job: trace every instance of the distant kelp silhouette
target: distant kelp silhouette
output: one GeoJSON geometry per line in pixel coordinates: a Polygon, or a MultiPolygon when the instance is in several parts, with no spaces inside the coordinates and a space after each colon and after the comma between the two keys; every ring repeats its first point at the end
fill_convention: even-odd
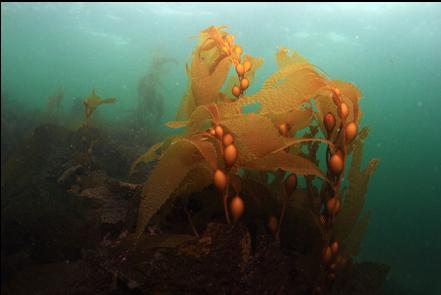
{"type": "Polygon", "coordinates": [[[96,95],[96,93],[95,89],[93,89],[90,95],[84,100],[85,122],[84,124],[86,127],[89,126],[92,115],[95,112],[96,108],[102,104],[111,104],[117,102],[116,98],[111,98],[103,99],[100,97],[96,95]]]}
{"type": "Polygon", "coordinates": [[[378,161],[373,159],[364,171],[360,171],[363,142],[369,132],[366,127],[356,136],[361,113],[358,105],[361,94],[355,85],[347,82],[330,80],[324,74],[297,53],[290,54],[286,48],[280,49],[276,56],[278,68],[254,94],[245,94],[263,60],[243,54],[241,47],[235,43],[233,36],[224,31],[225,27],[213,27],[201,32],[199,41],[193,54],[191,65],[187,66],[189,85],[177,114],[177,120],[166,124],[172,128],[185,128],[183,132],[153,146],[132,165],[132,172],[140,162],[159,160],[145,183],[138,216],[137,235],[141,235],[151,218],[170,198],[198,191],[213,183],[223,198],[225,216],[228,223],[237,222],[247,207],[241,196],[241,182],[252,179],[268,189],[282,205],[279,218],[271,215],[269,225],[276,239],[283,239],[280,230],[287,206],[301,206],[321,233],[322,248],[320,286],[332,280],[350,257],[357,254],[370,214],[360,217],[370,175],[375,171],[378,161]],[[342,183],[346,162],[352,154],[352,160],[348,175],[349,187],[344,189],[342,183]],[[320,144],[325,144],[326,150],[324,157],[317,156],[320,144]],[[298,178],[302,174],[305,178],[305,187],[297,187],[298,178]],[[252,112],[244,111],[250,105],[257,105],[259,110],[252,112]],[[235,67],[235,75],[228,77],[231,66],[235,67]],[[320,161],[327,166],[325,172],[319,167],[320,161]]]}
{"type": "Polygon", "coordinates": [[[160,91],[162,87],[161,80],[162,76],[167,70],[166,66],[169,64],[178,64],[175,59],[163,57],[158,51],[153,56],[147,73],[139,80],[138,87],[138,101],[136,111],[136,116],[138,125],[143,127],[152,126],[159,123],[164,111],[164,98],[160,91]]]}
{"type": "Polygon", "coordinates": [[[60,119],[61,114],[62,116],[62,106],[61,104],[64,97],[64,88],[60,87],[54,94],[48,97],[47,107],[45,116],[47,121],[53,123],[57,123],[60,119]]]}

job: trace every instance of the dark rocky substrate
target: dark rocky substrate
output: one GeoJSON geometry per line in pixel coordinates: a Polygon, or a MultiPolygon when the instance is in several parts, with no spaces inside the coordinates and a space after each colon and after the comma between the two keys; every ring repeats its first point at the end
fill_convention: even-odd
{"type": "MultiPolygon", "coordinates": [[[[234,226],[224,224],[221,207],[205,209],[210,204],[222,204],[211,200],[218,197],[212,188],[170,203],[159,212],[145,232],[138,239],[134,234],[138,204],[144,178],[150,167],[146,167],[137,175],[127,177],[130,164],[142,151],[126,138],[113,136],[94,128],[82,128],[74,132],[52,125],[44,125],[35,129],[31,136],[19,144],[8,155],[2,167],[1,228],[2,294],[313,294],[320,268],[312,231],[296,219],[300,212],[287,212],[287,224],[293,225],[282,228],[282,235],[288,238],[277,241],[259,216],[267,214],[263,210],[271,209],[271,204],[259,205],[254,216],[246,216],[234,226]],[[189,210],[199,237],[194,235],[183,209],[189,210]]],[[[337,276],[327,290],[322,290],[321,294],[377,294],[381,289],[389,268],[382,264],[367,262],[350,262],[337,276]]],[[[244,200],[251,204],[256,191],[244,189],[244,200]]]]}

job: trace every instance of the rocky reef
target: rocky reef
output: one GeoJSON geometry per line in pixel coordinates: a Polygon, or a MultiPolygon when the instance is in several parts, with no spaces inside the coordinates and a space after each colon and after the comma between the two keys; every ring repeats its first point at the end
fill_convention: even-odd
{"type": "MultiPolygon", "coordinates": [[[[95,128],[90,119],[98,104],[115,102],[116,98],[102,99],[93,91],[84,101],[86,124],[74,130],[52,124],[43,124],[9,148],[4,159],[2,135],[2,177],[1,218],[2,292],[10,294],[379,294],[389,269],[385,264],[358,261],[363,236],[372,214],[363,210],[369,180],[379,161],[373,158],[362,168],[363,144],[368,135],[368,127],[361,127],[360,92],[354,84],[329,78],[300,55],[283,48],[276,53],[277,69],[254,93],[249,88],[263,63],[262,59],[246,54],[224,27],[210,27],[202,32],[187,70],[189,84],[176,117],[167,126],[178,130],[175,134],[157,143],[133,127],[133,123],[107,128],[95,128]],[[249,111],[250,106],[258,109],[249,111]]],[[[145,110],[152,98],[144,90],[139,108],[145,110]]],[[[61,91],[54,105],[58,115],[61,91]]]]}

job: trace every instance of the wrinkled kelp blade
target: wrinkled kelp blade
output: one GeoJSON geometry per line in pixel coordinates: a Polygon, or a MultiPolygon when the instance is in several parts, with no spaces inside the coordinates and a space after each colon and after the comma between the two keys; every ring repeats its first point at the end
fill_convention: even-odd
{"type": "Polygon", "coordinates": [[[257,170],[270,171],[275,171],[279,169],[299,175],[313,175],[321,178],[326,181],[330,182],[329,181],[321,170],[315,164],[308,160],[298,155],[296,155],[282,151],[281,152],[273,153],[267,155],[261,158],[256,159],[245,164],[243,167],[257,170]]]}
{"type": "MultiPolygon", "coordinates": [[[[144,186],[143,192],[138,214],[137,235],[141,235],[143,231],[150,219],[161,207],[175,191],[176,191],[183,185],[189,185],[182,182],[190,173],[194,173],[194,169],[198,167],[202,164],[206,163],[205,159],[198,149],[197,144],[187,139],[179,139],[171,144],[163,154],[160,160],[155,167],[144,186]]],[[[207,178],[199,177],[194,180],[202,184],[201,186],[206,185],[207,178]]],[[[192,183],[192,187],[201,187],[192,183]]]]}

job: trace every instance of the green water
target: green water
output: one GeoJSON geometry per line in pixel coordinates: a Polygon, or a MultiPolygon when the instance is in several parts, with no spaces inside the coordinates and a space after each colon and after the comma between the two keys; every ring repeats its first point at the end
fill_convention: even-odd
{"type": "Polygon", "coordinates": [[[438,279],[441,272],[441,200],[441,50],[441,3],[417,4],[149,4],[1,4],[1,90],[9,93],[10,97],[23,102],[30,108],[43,108],[49,95],[61,86],[65,88],[64,107],[68,108],[74,98],[87,96],[93,87],[103,97],[116,96],[119,103],[100,112],[111,121],[136,105],[138,80],[146,71],[154,52],[160,51],[163,55],[178,60],[178,64],[171,66],[163,82],[162,95],[166,98],[163,122],[174,119],[178,104],[187,86],[185,63],[189,61],[199,31],[211,25],[226,25],[247,53],[264,58],[265,62],[251,91],[257,89],[259,85],[275,68],[274,56],[278,46],[284,46],[299,52],[333,78],[354,82],[364,93],[361,105],[364,115],[362,123],[371,127],[365,150],[365,160],[374,157],[382,160],[370,183],[366,208],[372,210],[373,214],[360,259],[388,263],[392,268],[386,285],[396,285],[425,294],[441,294],[441,288],[438,279]]]}

